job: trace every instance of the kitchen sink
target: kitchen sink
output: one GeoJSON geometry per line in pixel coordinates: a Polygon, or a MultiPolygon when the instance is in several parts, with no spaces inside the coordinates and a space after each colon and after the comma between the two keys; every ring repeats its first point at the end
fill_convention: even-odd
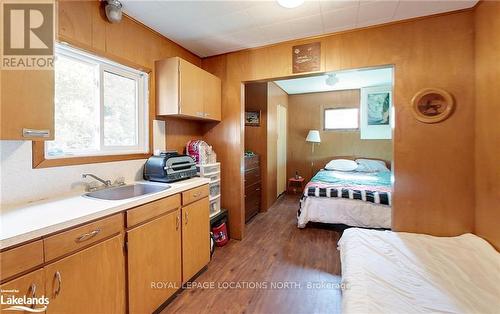
{"type": "Polygon", "coordinates": [[[121,200],[154,193],[166,190],[171,187],[169,185],[163,186],[159,185],[145,184],[130,184],[132,185],[127,185],[116,187],[107,188],[93,192],[85,193],[84,196],[87,197],[106,200],[121,200]]]}

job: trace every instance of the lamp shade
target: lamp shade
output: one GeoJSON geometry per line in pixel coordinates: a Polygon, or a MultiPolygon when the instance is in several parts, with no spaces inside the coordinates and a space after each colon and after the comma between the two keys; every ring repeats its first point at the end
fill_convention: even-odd
{"type": "Polygon", "coordinates": [[[306,142],[319,143],[321,142],[320,135],[318,130],[310,130],[306,138],[306,142]]]}

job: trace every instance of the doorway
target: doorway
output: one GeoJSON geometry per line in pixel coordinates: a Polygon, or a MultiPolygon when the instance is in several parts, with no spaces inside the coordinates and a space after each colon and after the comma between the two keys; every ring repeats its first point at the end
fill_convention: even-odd
{"type": "Polygon", "coordinates": [[[287,108],[280,104],[277,107],[277,120],[276,124],[277,128],[277,193],[277,197],[286,191],[287,177],[286,179],[287,165],[287,108]]]}

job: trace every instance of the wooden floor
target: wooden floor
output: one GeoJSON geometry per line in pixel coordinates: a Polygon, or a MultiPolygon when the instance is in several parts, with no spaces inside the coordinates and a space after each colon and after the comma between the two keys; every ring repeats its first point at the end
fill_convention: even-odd
{"type": "Polygon", "coordinates": [[[271,208],[265,213],[258,214],[247,226],[245,239],[241,241],[232,240],[225,247],[217,249],[207,270],[195,280],[196,284],[205,284],[208,288],[193,288],[182,291],[161,313],[336,313],[340,313],[340,291],[336,286],[340,281],[340,258],[336,248],[340,233],[330,229],[312,228],[300,229],[296,228],[296,214],[299,202],[296,196],[285,195],[271,208]],[[307,285],[319,285],[323,287],[312,287],[307,285]],[[229,285],[241,287],[228,288],[229,285]],[[287,284],[289,288],[281,288],[287,284]],[[261,289],[255,287],[261,285],[261,289]]]}

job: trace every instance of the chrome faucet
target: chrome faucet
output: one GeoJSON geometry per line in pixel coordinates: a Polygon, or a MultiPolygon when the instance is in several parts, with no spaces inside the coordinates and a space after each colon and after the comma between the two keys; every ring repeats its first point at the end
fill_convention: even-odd
{"type": "Polygon", "coordinates": [[[105,180],[100,178],[95,175],[91,174],[82,174],[82,178],[87,178],[85,177],[89,176],[93,178],[98,181],[99,181],[104,184],[105,187],[109,187],[113,185],[112,184],[111,180],[105,180]]]}

